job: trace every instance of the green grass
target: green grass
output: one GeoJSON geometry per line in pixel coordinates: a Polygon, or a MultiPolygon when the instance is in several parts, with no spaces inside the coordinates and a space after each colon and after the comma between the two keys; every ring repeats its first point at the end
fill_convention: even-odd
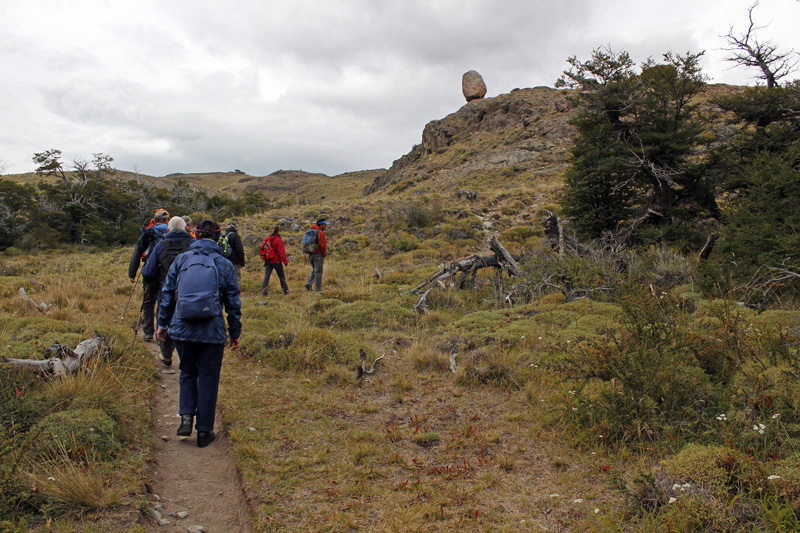
{"type": "MultiPolygon", "coordinates": [[[[460,201],[433,176],[401,191],[358,197],[367,176],[345,177],[324,200],[304,201],[286,195],[283,205],[240,221],[240,234],[258,240],[281,218],[306,222],[324,210],[333,219],[321,297],[302,289],[309,267],[298,246],[301,231],[286,231],[289,295],[259,293],[263,273],[253,244],[242,279],[243,331],[241,350],[226,355],[219,402],[258,531],[314,530],[422,531],[663,530],[667,528],[727,527],[736,516],[748,527],[790,521],[786,505],[800,497],[800,412],[793,310],[753,311],[697,293],[684,277],[692,266],[664,250],[644,255],[612,295],[566,303],[562,293],[531,292],[512,306],[503,302],[512,288],[533,287],[536,279],[511,279],[484,268],[469,291],[441,285],[429,294],[427,314],[410,310],[419,297],[407,292],[450,261],[488,252],[476,212],[491,218],[503,243],[548,268],[556,263],[543,246],[534,211],[558,185],[515,174],[526,182],[500,189],[512,177],[472,174],[460,186],[474,186],[482,201],[460,201]],[[642,295],[630,288],[650,276],[683,284],[642,295]],[[677,482],[702,485],[702,491],[668,504],[677,482]],[[357,379],[360,349],[370,364],[382,355],[374,373],[357,379]],[[627,370],[637,365],[652,373],[649,381],[627,370]],[[519,214],[530,205],[529,224],[519,214]],[[654,381],[663,386],[655,392],[646,386],[654,381]],[[751,427],[763,423],[764,435],[751,427]]],[[[141,506],[149,435],[147,409],[154,383],[155,361],[139,344],[130,347],[135,312],[120,318],[132,288],[125,275],[130,250],[63,250],[31,254],[15,251],[0,254],[0,356],[43,358],[43,348],[58,341],[73,346],[97,330],[115,347],[108,359],[93,363],[92,372],[50,382],[5,372],[0,378],[0,450],[14,450],[20,461],[0,467],[0,489],[13,503],[0,508],[42,527],[47,516],[62,530],[100,530],[141,506]],[[75,448],[98,459],[95,470],[80,470],[84,456],[65,453],[48,463],[48,475],[30,466],[39,449],[18,444],[52,411],[57,419],[88,412],[106,424],[111,442],[102,446],[74,435],[75,448]],[[57,305],[47,315],[20,302],[19,286],[36,300],[57,305]],[[19,480],[33,477],[43,482],[36,497],[19,480]],[[75,515],[91,510],[91,517],[76,522],[75,515]]],[[[473,144],[428,155],[426,170],[452,159],[469,163],[473,147],[503,142],[490,134],[461,140],[473,144]]],[[[587,282],[606,273],[599,266],[574,261],[571,272],[587,282]]],[[[313,186],[333,178],[307,177],[313,186]]]]}

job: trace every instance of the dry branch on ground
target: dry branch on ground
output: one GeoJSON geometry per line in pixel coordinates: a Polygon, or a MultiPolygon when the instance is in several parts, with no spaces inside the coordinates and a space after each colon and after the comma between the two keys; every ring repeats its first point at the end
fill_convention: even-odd
{"type": "Polygon", "coordinates": [[[418,302],[413,306],[414,310],[427,311],[426,302],[429,294],[437,285],[446,288],[446,281],[458,275],[454,284],[458,289],[463,289],[469,277],[470,283],[474,283],[478,270],[482,268],[493,267],[504,270],[511,276],[517,277],[521,276],[521,272],[514,257],[500,244],[494,235],[490,240],[490,248],[495,254],[490,256],[481,256],[475,255],[455,261],[435,273],[411,290],[411,294],[422,294],[418,302]]]}
{"type": "Polygon", "coordinates": [[[110,352],[110,348],[102,337],[96,335],[79,343],[74,350],[63,344],[54,344],[46,349],[51,355],[49,359],[42,360],[3,358],[3,362],[9,364],[11,369],[31,369],[38,373],[46,375],[64,375],[74,373],[86,365],[91,358],[98,356],[104,356],[110,352]]]}

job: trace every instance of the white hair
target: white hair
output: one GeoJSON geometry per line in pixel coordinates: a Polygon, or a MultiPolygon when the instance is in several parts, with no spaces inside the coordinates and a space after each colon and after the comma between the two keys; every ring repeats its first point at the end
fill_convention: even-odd
{"type": "Polygon", "coordinates": [[[168,227],[168,231],[184,231],[186,227],[186,223],[181,216],[174,216],[169,220],[168,227]]]}

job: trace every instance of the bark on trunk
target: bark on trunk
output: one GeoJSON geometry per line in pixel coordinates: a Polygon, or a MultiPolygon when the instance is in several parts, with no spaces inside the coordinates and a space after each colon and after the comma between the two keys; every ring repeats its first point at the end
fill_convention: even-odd
{"type": "Polygon", "coordinates": [[[64,375],[73,373],[84,367],[92,357],[107,355],[110,351],[110,347],[106,345],[104,339],[99,336],[95,336],[78,344],[74,350],[63,344],[53,344],[47,349],[53,357],[43,360],[3,358],[4,362],[10,365],[11,369],[30,369],[38,373],[46,375],[64,375]]]}

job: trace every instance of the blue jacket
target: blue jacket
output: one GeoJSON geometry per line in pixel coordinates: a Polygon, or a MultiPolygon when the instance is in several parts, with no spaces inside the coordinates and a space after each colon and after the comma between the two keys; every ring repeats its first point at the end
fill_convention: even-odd
{"type": "Polygon", "coordinates": [[[168,225],[161,223],[148,228],[144,228],[140,229],[140,236],[134,248],[129,265],[128,278],[135,278],[142,259],[146,260],[148,256],[144,256],[149,248],[152,252],[151,246],[155,246],[158,241],[165,236],[168,230],[168,225]]]}
{"type": "Polygon", "coordinates": [[[176,308],[177,276],[190,251],[197,250],[207,255],[214,252],[221,254],[219,246],[211,239],[201,239],[190,244],[188,251],[179,255],[172,264],[162,287],[162,296],[158,312],[158,328],[168,329],[170,337],[174,340],[212,344],[225,344],[229,335],[231,339],[238,339],[241,333],[241,310],[240,289],[233,265],[228,259],[218,255],[213,259],[218,270],[220,297],[227,315],[228,333],[225,329],[225,320],[222,314],[209,320],[197,321],[184,321],[173,315],[176,308]]]}
{"type": "MultiPolygon", "coordinates": [[[[142,277],[144,281],[150,283],[158,281],[159,282],[166,276],[167,272],[162,275],[160,262],[161,254],[164,248],[161,240],[154,247],[147,259],[142,271],[142,277]]],[[[170,231],[164,236],[164,240],[177,242],[186,239],[192,239],[192,237],[187,231],[170,231]]],[[[160,306],[161,296],[161,289],[159,286],[159,294],[158,301],[160,306]]]]}

